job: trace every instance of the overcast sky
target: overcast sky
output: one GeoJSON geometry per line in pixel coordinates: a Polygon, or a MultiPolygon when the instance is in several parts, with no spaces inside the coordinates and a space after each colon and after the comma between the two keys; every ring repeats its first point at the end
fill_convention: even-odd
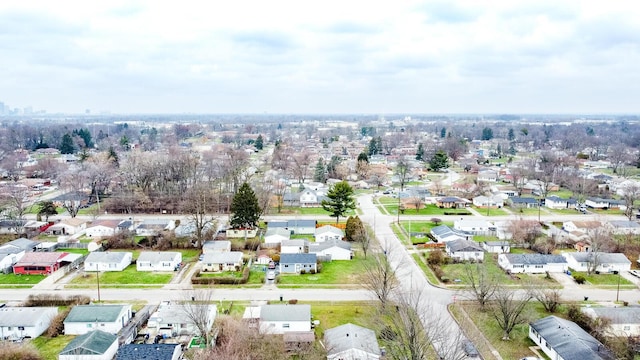
{"type": "Polygon", "coordinates": [[[205,1],[22,1],[0,1],[0,101],[12,107],[31,107],[56,112],[110,111],[114,113],[543,113],[632,113],[640,111],[640,3],[634,1],[507,0],[503,1],[362,1],[346,0],[300,1],[257,0],[205,1]]]}

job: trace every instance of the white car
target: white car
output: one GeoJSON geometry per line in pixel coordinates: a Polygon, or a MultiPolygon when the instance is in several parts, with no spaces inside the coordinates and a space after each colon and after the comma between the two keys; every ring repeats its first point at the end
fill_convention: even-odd
{"type": "Polygon", "coordinates": [[[274,280],[276,277],[276,272],[272,270],[268,271],[266,276],[267,280],[274,280]]]}

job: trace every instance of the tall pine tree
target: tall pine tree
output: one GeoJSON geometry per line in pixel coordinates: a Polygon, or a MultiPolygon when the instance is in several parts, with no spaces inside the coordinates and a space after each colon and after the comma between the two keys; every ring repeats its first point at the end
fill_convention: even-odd
{"type": "Polygon", "coordinates": [[[260,209],[257,197],[255,193],[248,183],[243,183],[234,197],[231,206],[231,210],[232,214],[230,222],[231,227],[235,229],[242,228],[253,228],[257,227],[260,216],[261,209],[260,209]]]}
{"type": "Polygon", "coordinates": [[[327,194],[328,200],[323,200],[321,204],[324,210],[330,212],[331,217],[336,217],[336,223],[338,223],[340,217],[344,217],[349,210],[352,210],[356,208],[354,197],[353,199],[354,189],[345,181],[337,183],[330,188],[327,194]]]}

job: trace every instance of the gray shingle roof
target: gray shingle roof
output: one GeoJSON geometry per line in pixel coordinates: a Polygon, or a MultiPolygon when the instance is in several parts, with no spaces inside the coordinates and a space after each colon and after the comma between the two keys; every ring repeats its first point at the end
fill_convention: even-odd
{"type": "Polygon", "coordinates": [[[109,348],[118,338],[117,336],[100,330],[95,330],[79,336],[78,336],[68,343],[59,355],[103,355],[109,348]]]}
{"type": "Polygon", "coordinates": [[[176,347],[180,348],[181,344],[127,344],[120,347],[117,353],[115,360],[171,360],[176,349],[176,347]]]}
{"type": "Polygon", "coordinates": [[[317,243],[313,243],[309,244],[309,253],[315,253],[334,247],[338,247],[347,250],[351,250],[351,244],[345,241],[339,240],[332,239],[334,240],[330,240],[323,242],[317,243]]]}
{"type": "Polygon", "coordinates": [[[557,352],[564,360],[597,360],[597,359],[610,360],[614,358],[611,354],[602,344],[573,322],[553,316],[548,316],[529,325],[547,342],[547,345],[557,352]]]}
{"type": "MultiPolygon", "coordinates": [[[[621,253],[596,253],[598,257],[597,261],[601,264],[629,264],[631,263],[625,255],[621,253]]],[[[567,253],[567,256],[571,256],[578,262],[588,262],[593,259],[594,253],[590,252],[576,252],[574,253],[567,253]]]]}
{"type": "Polygon", "coordinates": [[[446,243],[446,247],[452,252],[484,252],[484,249],[476,242],[463,239],[458,239],[446,243]]]}
{"type": "Polygon", "coordinates": [[[26,251],[32,251],[40,242],[29,240],[31,239],[24,238],[20,238],[8,242],[0,246],[0,248],[9,247],[15,248],[26,251]]]}
{"type": "Polygon", "coordinates": [[[266,305],[262,305],[260,312],[260,319],[264,321],[311,321],[311,307],[307,304],[270,304],[266,305]]]}
{"type": "Polygon", "coordinates": [[[133,254],[129,252],[112,252],[108,251],[104,252],[99,251],[95,251],[88,254],[87,258],[85,259],[85,263],[120,263],[128,254],[133,254]]]}
{"type": "Polygon", "coordinates": [[[316,263],[317,259],[316,254],[292,254],[282,253],[280,260],[280,264],[305,264],[316,263]]]}
{"type": "Polygon", "coordinates": [[[72,322],[113,322],[117,320],[119,315],[125,308],[130,307],[127,305],[76,305],[71,310],[64,321],[65,323],[72,322]]]}
{"type": "Polygon", "coordinates": [[[182,254],[178,252],[162,252],[144,251],[139,254],[137,261],[148,261],[154,263],[165,261],[173,261],[182,254]]]}
{"type": "Polygon", "coordinates": [[[0,327],[35,326],[41,319],[43,313],[54,310],[57,314],[57,308],[45,307],[6,307],[4,308],[0,308],[0,327]]]}
{"type": "Polygon", "coordinates": [[[315,227],[317,222],[316,220],[296,219],[298,220],[288,220],[287,224],[289,228],[304,227],[315,227]]]}
{"type": "Polygon", "coordinates": [[[242,260],[243,253],[238,251],[231,251],[229,252],[217,252],[204,254],[202,261],[203,263],[220,264],[235,264],[241,262],[242,260]]]}
{"type": "Polygon", "coordinates": [[[375,332],[373,330],[350,323],[326,330],[324,334],[324,338],[328,351],[328,355],[336,354],[351,349],[357,349],[371,354],[380,355],[380,348],[379,348],[375,332]]]}
{"type": "Polygon", "coordinates": [[[598,307],[582,308],[583,312],[594,315],[597,317],[601,317],[606,318],[610,320],[612,324],[640,324],[640,307],[635,306],[629,306],[625,307],[618,307],[614,308],[608,307],[598,307]]]}
{"type": "Polygon", "coordinates": [[[505,256],[511,264],[540,265],[542,265],[551,263],[558,264],[558,263],[565,264],[567,263],[565,258],[560,255],[554,255],[532,254],[505,254],[505,256]]]}

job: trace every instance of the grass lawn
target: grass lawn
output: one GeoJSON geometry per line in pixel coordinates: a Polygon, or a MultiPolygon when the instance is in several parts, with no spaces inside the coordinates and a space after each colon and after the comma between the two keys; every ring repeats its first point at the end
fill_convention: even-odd
{"type": "Polygon", "coordinates": [[[594,214],[609,215],[624,215],[624,211],[623,210],[615,209],[601,210],[603,209],[587,209],[591,212],[596,213],[594,214]]]}
{"type": "MultiPolygon", "coordinates": [[[[474,235],[473,240],[477,242],[494,241],[500,241],[500,240],[497,236],[483,235],[474,235]]],[[[486,254],[484,255],[489,255],[487,254],[486,254]]]]}
{"type": "Polygon", "coordinates": [[[575,272],[571,271],[572,275],[575,274],[580,274],[584,276],[586,280],[589,284],[594,286],[606,288],[617,287],[619,281],[620,289],[635,289],[636,287],[632,282],[626,279],[619,275],[615,274],[594,274],[589,275],[585,272],[575,272]]]}
{"type": "MultiPolygon", "coordinates": [[[[453,222],[442,222],[437,225],[430,221],[401,221],[401,225],[406,233],[429,233],[431,229],[439,225],[447,225],[451,227],[453,226],[453,222]]],[[[411,236],[411,240],[412,244],[416,244],[425,243],[431,240],[427,237],[421,237],[411,236]]]]}
{"type": "Polygon", "coordinates": [[[352,323],[360,326],[372,328],[376,325],[374,322],[376,318],[374,315],[376,311],[376,302],[304,302],[311,305],[311,312],[314,320],[319,320],[320,324],[315,329],[317,339],[322,339],[325,330],[348,323],[352,323]]]}
{"type": "Polygon", "coordinates": [[[424,252],[424,253],[419,254],[413,253],[412,256],[431,284],[438,285],[440,284],[440,282],[432,271],[425,262],[425,260],[426,260],[422,254],[428,256],[428,252],[424,252]]]}
{"type": "Polygon", "coordinates": [[[370,255],[366,260],[362,255],[358,255],[351,260],[339,260],[322,263],[322,272],[314,274],[279,274],[278,286],[288,287],[289,284],[295,287],[302,285],[337,287],[342,284],[357,285],[361,283],[360,279],[365,263],[374,261],[370,255]]]}
{"type": "Polygon", "coordinates": [[[552,196],[557,196],[561,198],[569,198],[573,197],[574,193],[570,190],[566,189],[562,189],[558,191],[548,192],[547,197],[552,196]]]}
{"type": "Polygon", "coordinates": [[[552,209],[546,208],[547,211],[553,214],[572,215],[578,215],[582,214],[581,212],[574,209],[552,209]]]}
{"type": "Polygon", "coordinates": [[[38,283],[46,277],[45,275],[16,275],[18,274],[0,274],[0,285],[33,285],[38,283]]]}
{"type": "Polygon", "coordinates": [[[59,248],[55,250],[58,252],[63,252],[75,254],[86,255],[90,252],[86,249],[78,248],[59,248]]]}
{"type": "MultiPolygon", "coordinates": [[[[495,258],[489,254],[485,255],[484,262],[478,265],[485,267],[491,276],[495,276],[498,282],[504,284],[521,286],[535,280],[548,283],[550,287],[559,285],[554,281],[550,279],[545,279],[545,275],[541,274],[518,274],[512,277],[508,275],[499,267],[495,258]]],[[[461,286],[468,285],[466,277],[466,271],[465,264],[459,263],[461,264],[450,264],[442,266],[445,276],[452,281],[456,279],[461,280],[458,282],[454,282],[449,284],[461,286]]],[[[477,266],[473,264],[470,266],[477,266]]]]}
{"type": "Polygon", "coordinates": [[[53,360],[58,359],[58,353],[63,350],[66,345],[77,336],[73,335],[58,335],[57,337],[51,338],[41,336],[31,340],[30,343],[34,345],[38,350],[42,356],[46,360],[53,360]]]}
{"type": "Polygon", "coordinates": [[[481,208],[474,206],[471,207],[476,210],[480,215],[489,216],[498,216],[511,215],[504,210],[499,208],[489,208],[487,212],[487,208],[481,208]]]}
{"type": "MultiPolygon", "coordinates": [[[[173,278],[174,274],[173,272],[163,272],[159,273],[151,272],[138,272],[135,265],[131,265],[121,272],[101,272],[99,276],[100,286],[111,287],[115,287],[131,285],[141,286],[152,285],[160,286],[168,283],[173,278]]],[[[71,285],[89,286],[90,287],[97,286],[98,279],[96,279],[96,272],[87,272],[82,275],[78,276],[71,281],[71,285]]]]}
{"type": "MultiPolygon", "coordinates": [[[[397,223],[391,223],[391,228],[394,233],[403,244],[407,245],[411,245],[410,240],[406,234],[400,227],[397,223]]],[[[385,243],[381,245],[385,246],[385,243]]]]}
{"type": "MultiPolygon", "coordinates": [[[[528,337],[528,321],[522,324],[516,326],[510,335],[511,341],[505,341],[501,340],[503,333],[495,320],[488,311],[484,312],[479,310],[478,305],[472,302],[458,302],[451,308],[452,312],[456,318],[461,319],[461,307],[466,312],[478,329],[500,354],[503,359],[520,359],[527,356],[533,356],[534,354],[528,347],[535,345],[528,337]]],[[[536,320],[551,315],[544,311],[544,309],[538,302],[530,302],[525,311],[529,320],[536,320]]],[[[480,345],[479,350],[485,358],[494,358],[491,354],[487,353],[487,349],[480,345]]],[[[562,314],[554,314],[562,317],[562,314]]]]}
{"type": "Polygon", "coordinates": [[[511,211],[516,215],[535,215],[542,214],[544,213],[537,208],[526,208],[514,207],[510,207],[511,211]]]}
{"type": "MultiPolygon", "coordinates": [[[[330,212],[326,211],[321,207],[283,207],[281,213],[283,215],[291,214],[308,215],[323,215],[330,216],[330,212]]],[[[347,217],[351,215],[356,215],[355,210],[349,210],[346,215],[347,217]]]]}

